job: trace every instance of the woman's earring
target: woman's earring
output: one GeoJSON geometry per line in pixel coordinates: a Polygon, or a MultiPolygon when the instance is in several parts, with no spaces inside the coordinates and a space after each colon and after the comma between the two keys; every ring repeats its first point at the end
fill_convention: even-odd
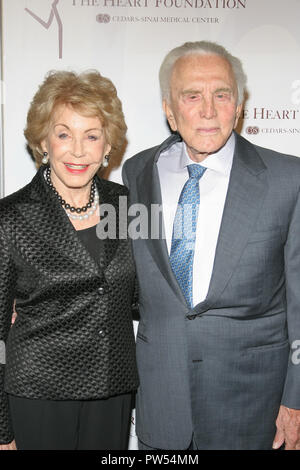
{"type": "Polygon", "coordinates": [[[108,168],[110,155],[106,155],[104,158],[104,161],[102,162],[102,166],[106,168],[107,166],[108,168]]]}
{"type": "Polygon", "coordinates": [[[44,152],[43,155],[42,163],[45,165],[47,165],[49,160],[48,153],[46,152],[44,152]]]}

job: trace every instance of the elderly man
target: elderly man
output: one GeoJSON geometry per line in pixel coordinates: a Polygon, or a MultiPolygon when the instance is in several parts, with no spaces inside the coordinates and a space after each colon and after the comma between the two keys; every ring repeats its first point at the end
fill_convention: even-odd
{"type": "Polygon", "coordinates": [[[185,44],[171,51],[161,65],[160,76],[164,111],[174,134],[159,146],[142,152],[124,163],[124,182],[130,189],[131,203],[144,203],[150,211],[154,204],[162,205],[163,220],[161,233],[155,238],[150,234],[157,233],[157,218],[150,218],[149,238],[133,240],[140,292],[140,320],[137,338],[137,353],[140,381],[137,403],[137,431],[141,449],[260,449],[279,448],[284,442],[286,449],[300,448],[300,368],[299,361],[300,317],[300,159],[255,146],[234,132],[241,111],[246,80],[240,61],[219,45],[205,41],[185,44]]]}

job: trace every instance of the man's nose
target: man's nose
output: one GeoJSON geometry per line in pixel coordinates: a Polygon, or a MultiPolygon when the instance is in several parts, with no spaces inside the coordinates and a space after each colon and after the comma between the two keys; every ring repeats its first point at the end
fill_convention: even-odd
{"type": "Polygon", "coordinates": [[[200,111],[201,117],[208,119],[211,119],[215,117],[216,115],[216,111],[214,103],[213,97],[203,97],[203,99],[201,103],[200,111]]]}

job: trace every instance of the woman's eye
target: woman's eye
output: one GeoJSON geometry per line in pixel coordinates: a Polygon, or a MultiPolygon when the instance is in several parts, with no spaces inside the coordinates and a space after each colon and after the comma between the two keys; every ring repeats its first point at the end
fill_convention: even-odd
{"type": "Polygon", "coordinates": [[[61,139],[66,139],[68,136],[68,134],[66,133],[61,133],[57,136],[61,139]]]}
{"type": "Polygon", "coordinates": [[[90,135],[89,134],[88,139],[94,141],[98,139],[98,136],[94,135],[90,135]]]}

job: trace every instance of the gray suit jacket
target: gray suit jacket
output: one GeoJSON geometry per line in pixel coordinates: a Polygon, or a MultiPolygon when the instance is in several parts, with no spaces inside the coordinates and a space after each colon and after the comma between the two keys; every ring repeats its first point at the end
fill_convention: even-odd
{"type": "MultiPolygon", "coordinates": [[[[300,338],[300,159],[255,146],[236,134],[236,145],[229,185],[216,251],[213,271],[207,298],[190,310],[170,267],[166,243],[163,238],[134,240],[133,245],[140,290],[140,321],[137,336],[137,355],[140,383],[137,400],[137,432],[141,441],[154,448],[171,449],[188,448],[193,434],[200,449],[270,449],[276,431],[275,422],[281,403],[291,408],[300,408],[300,369],[292,349],[300,338]]],[[[161,204],[161,196],[158,172],[156,163],[161,152],[177,140],[179,136],[171,136],[161,146],[146,150],[125,162],[123,175],[125,184],[130,188],[130,203],[144,203],[150,211],[151,204],[161,204]]]]}

